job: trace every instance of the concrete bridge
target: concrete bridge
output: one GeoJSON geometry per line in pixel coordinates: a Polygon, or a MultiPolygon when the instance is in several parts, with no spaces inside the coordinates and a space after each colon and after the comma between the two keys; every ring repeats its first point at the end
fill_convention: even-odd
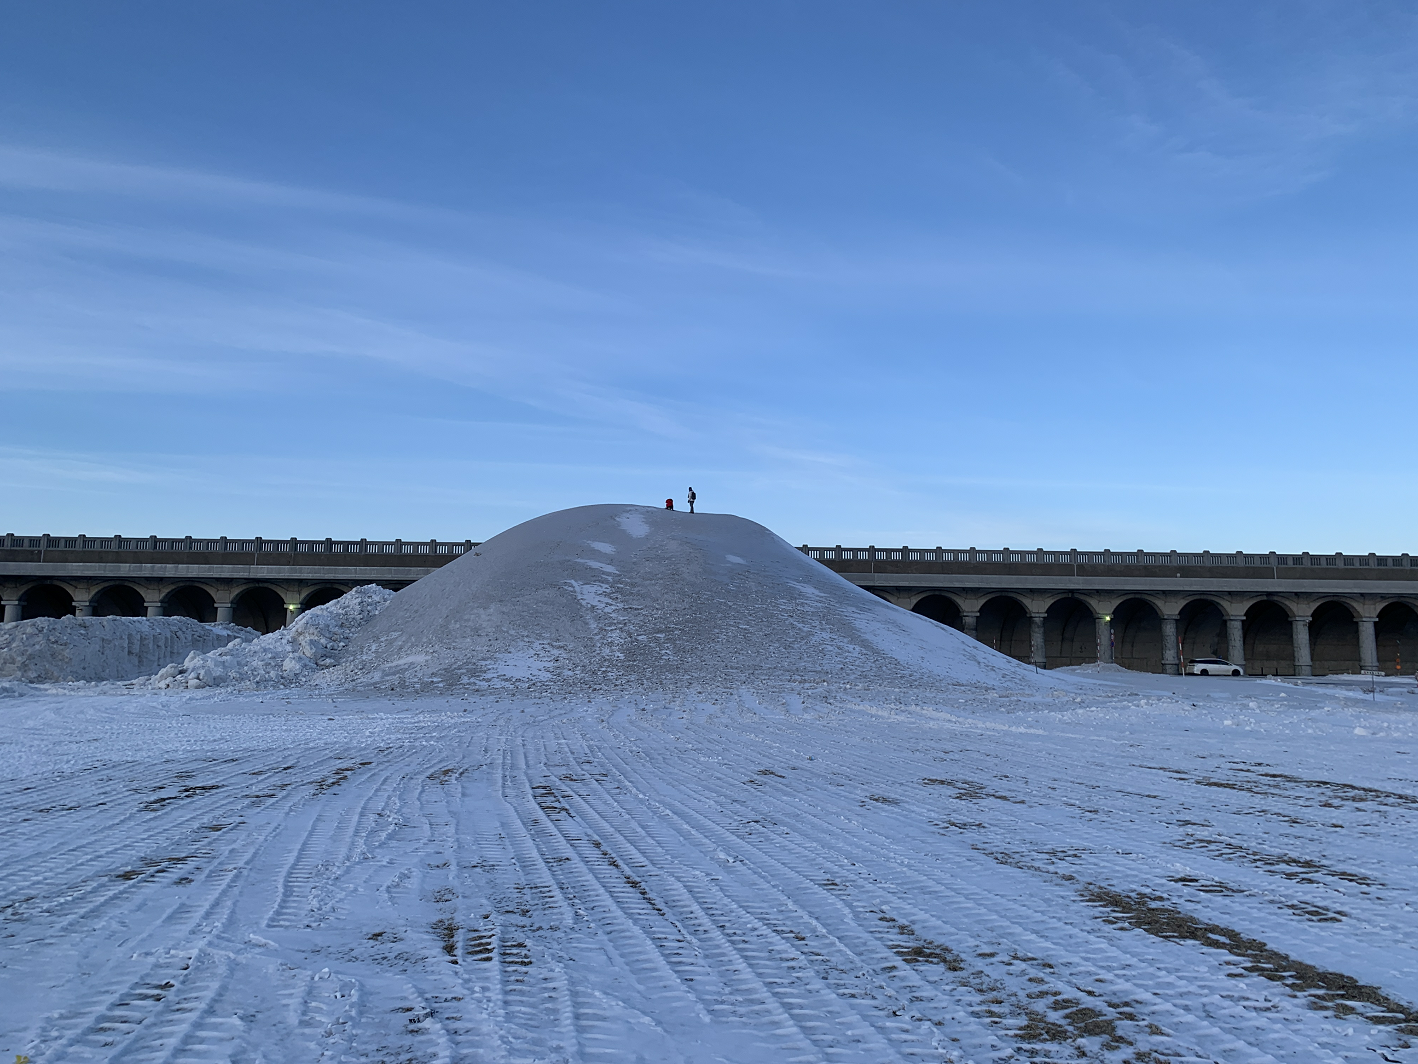
{"type": "Polygon", "coordinates": [[[358,585],[375,583],[397,591],[472,548],[473,542],[350,540],[160,538],[19,536],[8,534],[0,542],[0,597],[6,622],[45,616],[186,616],[203,622],[230,621],[265,633],[281,627],[302,611],[331,601],[358,585]]]}
{"type": "MultiPolygon", "coordinates": [[[[1411,674],[1418,666],[1418,559],[1404,555],[1344,555],[947,549],[802,546],[802,551],[882,598],[965,632],[1006,654],[1045,668],[1110,661],[1135,670],[1176,673],[1186,658],[1217,656],[1245,665],[1249,673],[1308,676],[1340,673],[1411,674]]],[[[6,536],[0,542],[0,596],[6,622],[42,616],[187,616],[204,622],[231,621],[265,632],[281,627],[301,611],[330,601],[358,584],[375,583],[397,590],[478,545],[473,541],[446,541],[6,536]]]]}
{"type": "Polygon", "coordinates": [[[941,548],[804,547],[800,549],[855,583],[892,602],[963,631],[1002,652],[1042,668],[1110,661],[1131,669],[1176,674],[1187,658],[1217,656],[1245,666],[1251,675],[1412,674],[1418,666],[1418,559],[1408,555],[1280,554],[945,549],[941,548]]]}

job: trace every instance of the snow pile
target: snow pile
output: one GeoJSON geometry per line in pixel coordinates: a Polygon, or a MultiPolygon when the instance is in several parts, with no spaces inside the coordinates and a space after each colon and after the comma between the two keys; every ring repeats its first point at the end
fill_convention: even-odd
{"type": "Polygon", "coordinates": [[[347,659],[321,681],[353,687],[434,685],[584,691],[823,685],[881,688],[932,687],[961,683],[1031,689],[1038,685],[1033,670],[947,627],[900,609],[851,584],[756,523],[731,515],[696,514],[625,505],[595,505],[552,513],[510,529],[409,587],[353,638],[347,659]]]}
{"type": "Polygon", "coordinates": [[[338,599],[300,615],[290,626],[244,643],[236,642],[209,653],[192,653],[180,664],[167,665],[152,679],[155,686],[162,689],[194,689],[229,685],[268,686],[299,683],[320,669],[333,665],[353,634],[388,604],[395,594],[375,584],[357,588],[338,599]]]}
{"type": "Polygon", "coordinates": [[[256,637],[255,631],[228,624],[208,625],[186,618],[69,617],[34,619],[0,626],[0,678],[30,683],[123,680],[146,676],[195,652],[199,654],[256,637]]]}

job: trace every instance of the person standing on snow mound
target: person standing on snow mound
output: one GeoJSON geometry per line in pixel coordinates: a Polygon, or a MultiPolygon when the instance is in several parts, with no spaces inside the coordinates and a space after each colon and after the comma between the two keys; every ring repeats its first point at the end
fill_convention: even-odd
{"type": "Polygon", "coordinates": [[[674,510],[674,502],[672,498],[667,498],[665,502],[665,508],[668,510],[674,510]]]}
{"type": "Polygon", "coordinates": [[[695,511],[695,504],[697,496],[691,485],[688,490],[687,500],[689,511],[692,515],[695,511]]]}

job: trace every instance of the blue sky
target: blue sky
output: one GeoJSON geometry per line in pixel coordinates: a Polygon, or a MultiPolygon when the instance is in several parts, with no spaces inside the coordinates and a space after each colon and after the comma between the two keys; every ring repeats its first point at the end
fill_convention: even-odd
{"type": "Polygon", "coordinates": [[[21,533],[484,538],[537,513],[595,501],[657,502],[694,484],[704,508],[758,519],[796,543],[1418,552],[1414,442],[1418,13],[1402,3],[428,3],[54,3],[9,7],[0,57],[0,529],[21,533]]]}

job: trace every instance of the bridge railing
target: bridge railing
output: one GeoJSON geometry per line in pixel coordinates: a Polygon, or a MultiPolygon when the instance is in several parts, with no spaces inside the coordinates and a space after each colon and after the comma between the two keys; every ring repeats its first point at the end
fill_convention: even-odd
{"type": "Polygon", "coordinates": [[[1369,554],[1265,554],[1194,552],[1148,552],[1012,550],[1007,548],[996,550],[893,547],[816,547],[804,545],[798,549],[809,556],[822,561],[903,561],[1068,565],[1227,566],[1280,568],[1305,567],[1343,567],[1418,568],[1418,557],[1369,554]]]}
{"type": "Polygon", "coordinates": [[[459,555],[479,545],[471,540],[456,542],[425,541],[337,540],[268,539],[256,537],[250,539],[208,538],[167,538],[152,536],[142,538],[100,537],[21,536],[7,533],[0,543],[6,549],[194,552],[203,553],[265,553],[441,555],[459,555]]]}
{"type": "MultiPolygon", "coordinates": [[[[803,545],[800,549],[809,556],[824,561],[904,561],[1062,565],[1136,565],[1159,566],[1320,567],[1418,568],[1418,557],[1369,554],[1268,554],[1195,552],[1149,552],[1013,550],[896,547],[818,547],[803,545]]],[[[25,536],[6,534],[0,542],[4,549],[194,552],[199,553],[244,553],[418,555],[460,555],[480,544],[474,541],[436,541],[303,539],[156,537],[25,536]]]]}

